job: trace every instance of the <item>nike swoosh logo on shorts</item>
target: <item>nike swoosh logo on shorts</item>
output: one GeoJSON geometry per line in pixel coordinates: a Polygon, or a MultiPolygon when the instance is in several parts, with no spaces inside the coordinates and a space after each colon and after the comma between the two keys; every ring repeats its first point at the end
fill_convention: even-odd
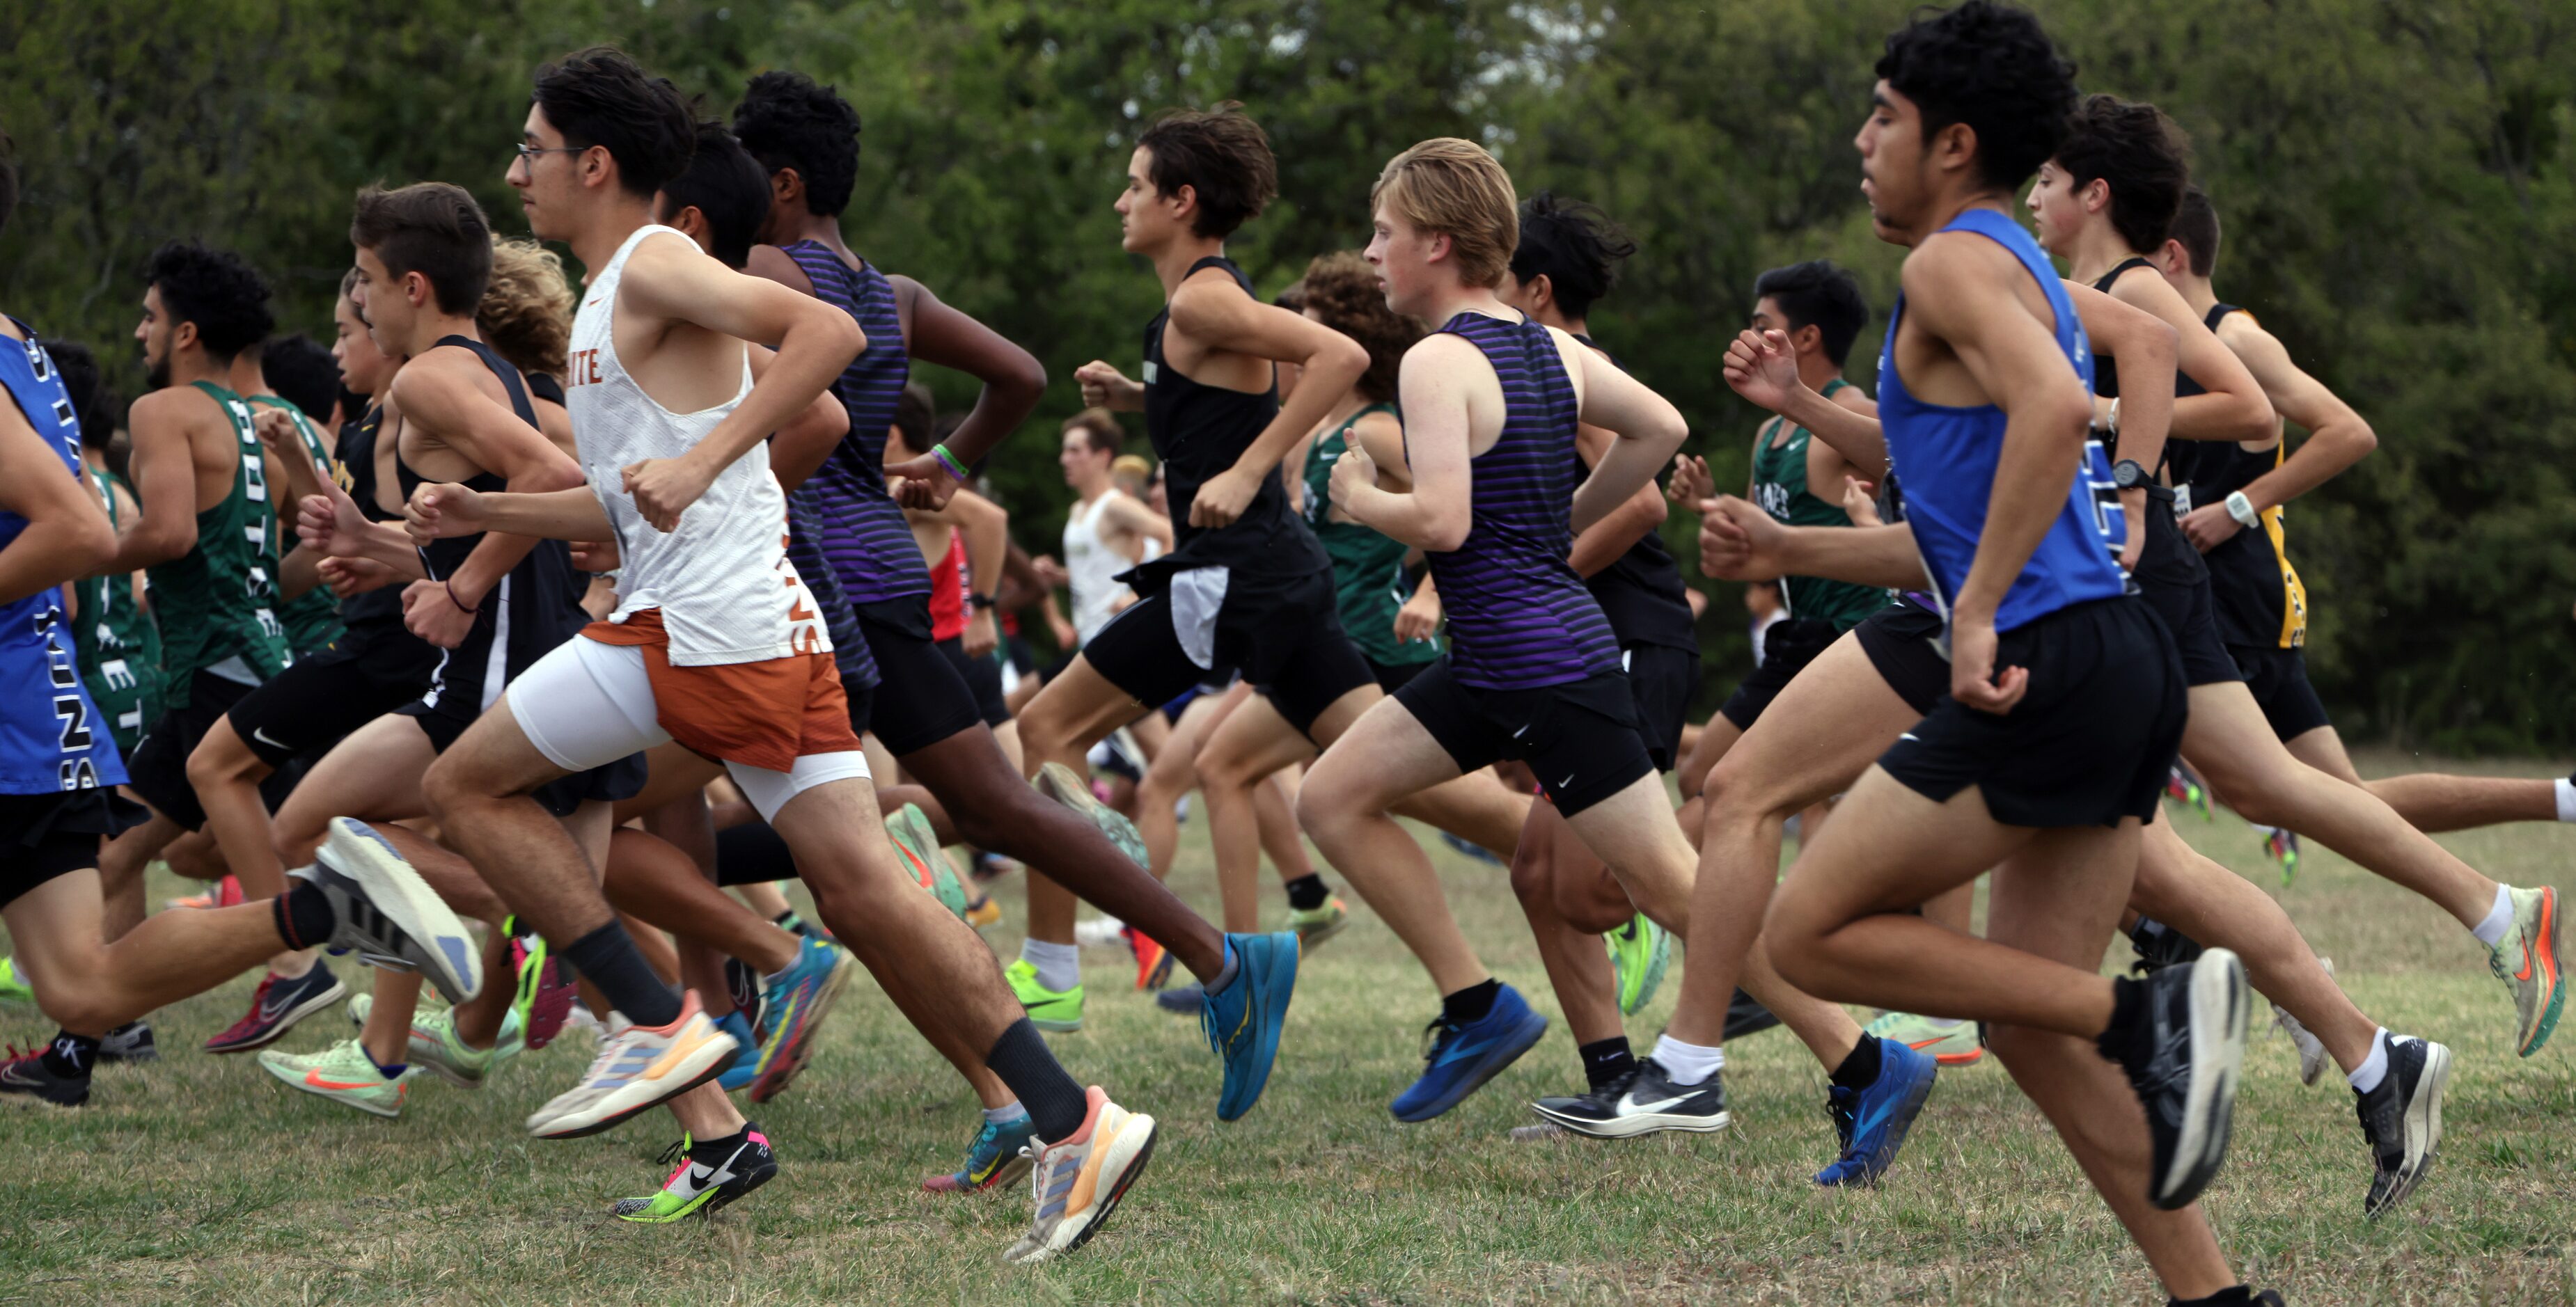
{"type": "Polygon", "coordinates": [[[272,748],[282,749],[289,748],[285,744],[270,738],[265,735],[263,728],[255,727],[252,732],[253,739],[272,748]]]}

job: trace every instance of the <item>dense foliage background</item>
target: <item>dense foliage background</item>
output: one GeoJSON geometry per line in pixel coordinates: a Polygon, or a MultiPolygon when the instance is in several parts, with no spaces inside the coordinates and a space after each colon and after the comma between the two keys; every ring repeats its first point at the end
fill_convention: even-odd
{"type": "MultiPolygon", "coordinates": [[[[1427,135],[1466,134],[1494,147],[1526,193],[1544,187],[1602,202],[1645,247],[1593,324],[1605,343],[1682,406],[1723,481],[1742,480],[1754,415],[1723,388],[1714,363],[1763,267],[1826,254],[1859,270],[1883,321],[1898,255],[1869,236],[1851,147],[1880,39],[1911,7],[1902,0],[1609,4],[1442,0],[818,0],[732,7],[696,0],[197,0],[178,24],[159,0],[15,0],[0,123],[15,135],[28,195],[0,245],[0,304],[46,331],[129,356],[141,260],[165,237],[195,235],[245,251],[281,288],[287,324],[326,339],[352,189],[369,180],[449,179],[473,188],[507,231],[518,213],[502,179],[536,63],[582,43],[615,41],[724,114],[749,73],[788,65],[840,86],[866,121],[852,244],[887,267],[915,275],[1038,353],[1054,378],[1046,406],[996,467],[1025,542],[1051,546],[1067,498],[1050,457],[1054,422],[1079,404],[1069,373],[1092,356],[1132,364],[1159,289],[1117,246],[1111,203],[1133,135],[1158,107],[1240,98],[1266,123],[1282,159],[1283,199],[1232,250],[1265,289],[1291,281],[1312,254],[1365,241],[1365,189],[1387,155],[1427,135]]],[[[2197,138],[2199,174],[2229,223],[2220,292],[2255,309],[2306,366],[2357,404],[2383,442],[2372,460],[2290,511],[2294,551],[2315,602],[2310,664],[2348,732],[2460,749],[2562,749],[2576,741],[2576,531],[2576,10],[2559,0],[2052,0],[2038,6],[2092,88],[2158,101],[2197,138]]],[[[1718,587],[1705,630],[1719,691],[1747,662],[1733,587],[1718,587]]],[[[1868,384],[1880,321],[1855,350],[1855,380],[1868,384]]],[[[944,405],[969,398],[960,378],[936,377],[944,405]]]]}

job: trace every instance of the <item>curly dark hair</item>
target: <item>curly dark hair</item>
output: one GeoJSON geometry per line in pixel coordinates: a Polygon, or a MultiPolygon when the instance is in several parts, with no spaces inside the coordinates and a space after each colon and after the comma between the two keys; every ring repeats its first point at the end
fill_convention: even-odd
{"type": "Polygon", "coordinates": [[[1304,274],[1305,309],[1327,326],[1355,340],[1369,351],[1371,365],[1355,385],[1362,396],[1374,402],[1392,402],[1397,398],[1399,370],[1404,353],[1426,333],[1418,320],[1396,314],[1388,306],[1373,269],[1359,252],[1343,251],[1315,257],[1304,274]]]}
{"type": "Polygon", "coordinates": [[[1756,298],[1772,298],[1793,331],[1811,325],[1819,327],[1824,354],[1839,367],[1846,361],[1851,346],[1868,317],[1867,305],[1852,274],[1827,260],[1816,260],[1768,270],[1758,277],[1754,290],[1756,298]]]}
{"type": "Polygon", "coordinates": [[[2068,133],[2052,157],[2080,187],[2100,178],[2109,184],[2111,223],[2133,251],[2147,253],[2160,249],[2169,234],[2189,182],[2190,143],[2184,130],[2153,104],[2124,101],[2105,93],[2085,97],[2069,119],[2068,133]]]}
{"type": "Polygon", "coordinates": [[[1191,227],[1199,237],[1224,237],[1258,214],[1278,195],[1276,161],[1266,134],[1238,102],[1224,102],[1212,110],[1174,110],[1163,113],[1137,141],[1151,153],[1149,179],[1158,194],[1169,196],[1185,185],[1193,188],[1198,206],[1191,227]]]}
{"type": "Polygon", "coordinates": [[[783,70],[763,73],[752,79],[732,117],[732,131],[769,174],[792,167],[803,181],[809,210],[818,216],[840,215],[852,196],[859,157],[860,118],[856,110],[831,87],[820,85],[804,74],[783,70]]]}
{"type": "Polygon", "coordinates": [[[1925,140],[1953,123],[1965,123],[1974,132],[1980,178],[1991,187],[2012,189],[2056,153],[2076,101],[2075,66],[2062,57],[2034,14],[1991,0],[1968,0],[1956,8],[1917,18],[1888,37],[1875,74],[1919,107],[1925,140]]]}
{"type": "Polygon", "coordinates": [[[273,393],[286,400],[315,423],[329,424],[338,401],[340,384],[337,364],[329,349],[301,332],[266,342],[260,347],[260,365],[273,393]]]}
{"type": "Polygon", "coordinates": [[[628,194],[649,199],[660,186],[686,166],[694,146],[694,121],[682,96],[668,79],[652,76],[625,53],[609,46],[595,46],[570,54],[537,70],[532,98],[569,147],[605,147],[617,165],[619,186],[628,194]]]}
{"type": "Polygon", "coordinates": [[[61,378],[79,424],[83,446],[103,450],[109,446],[117,422],[116,397],[108,385],[96,355],[86,344],[70,341],[48,341],[43,344],[61,378]]]}
{"type": "Polygon", "coordinates": [[[772,208],[770,170],[757,161],[721,123],[708,121],[698,124],[696,150],[687,168],[665,183],[659,197],[665,221],[675,223],[686,208],[697,208],[707,224],[712,256],[736,271],[744,268],[772,208]]]}
{"type": "Polygon", "coordinates": [[[1521,203],[1518,243],[1509,263],[1513,277],[1524,284],[1543,274],[1548,277],[1554,300],[1569,318],[1584,318],[1590,307],[1615,286],[1621,262],[1637,253],[1638,245],[1597,206],[1542,190],[1521,203]]]}
{"type": "Polygon", "coordinates": [[[244,349],[264,339],[274,327],[269,287],[247,261],[229,251],[218,251],[193,241],[164,243],[149,260],[145,274],[147,284],[157,288],[172,327],[185,321],[196,324],[199,343],[211,359],[228,364],[244,349]]]}

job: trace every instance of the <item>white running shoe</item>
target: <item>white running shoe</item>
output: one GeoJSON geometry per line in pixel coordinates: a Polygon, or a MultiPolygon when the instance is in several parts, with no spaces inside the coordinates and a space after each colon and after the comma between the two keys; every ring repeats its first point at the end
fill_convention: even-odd
{"type": "Polygon", "coordinates": [[[480,946],[457,917],[411,867],[394,846],[365,823],[343,817],[333,819],[313,864],[289,874],[321,887],[331,903],[336,921],[328,945],[353,951],[363,963],[422,973],[454,1004],[471,1000],[481,988],[480,946]]]}
{"type": "Polygon", "coordinates": [[[555,1139],[580,1137],[601,1132],[716,1077],[734,1054],[738,1043],[706,1017],[693,990],[685,996],[679,1016],[667,1026],[651,1028],[636,1025],[615,1013],[595,1059],[576,1087],[547,1103],[528,1119],[527,1128],[535,1137],[555,1139]]]}
{"type": "Polygon", "coordinates": [[[1032,1143],[1027,1149],[1033,1157],[1032,1187],[1037,1209],[1031,1228],[1005,1254],[1005,1261],[1016,1263],[1036,1262],[1083,1245],[1106,1221],[1149,1160],[1158,1134],[1154,1117],[1130,1112],[1108,1100],[1103,1090],[1094,1085],[1086,1090],[1089,1109],[1082,1127],[1071,1138],[1051,1145],[1032,1143]]]}

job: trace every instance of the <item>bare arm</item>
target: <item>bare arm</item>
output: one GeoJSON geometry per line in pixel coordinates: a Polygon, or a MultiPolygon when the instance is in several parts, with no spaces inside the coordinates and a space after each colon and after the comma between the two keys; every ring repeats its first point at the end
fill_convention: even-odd
{"type": "Polygon", "coordinates": [[[1701,567],[1706,576],[1729,581],[1770,581],[1795,575],[1892,588],[1924,586],[1927,575],[1906,524],[1841,527],[1795,527],[1779,523],[1757,505],[1730,495],[1701,502],[1701,567]]]}
{"type": "Polygon", "coordinates": [[[10,603],[63,586],[70,580],[102,572],[119,551],[115,529],[81,473],[69,468],[13,403],[0,403],[0,508],[26,518],[28,525],[0,551],[0,603],[10,603]]]}
{"type": "Polygon", "coordinates": [[[1259,302],[1216,268],[1185,281],[1171,298],[1169,325],[1212,348],[1300,366],[1300,382],[1285,403],[1232,467],[1203,483],[1192,500],[1191,525],[1219,528],[1235,520],[1300,437],[1320,426],[1334,405],[1363,375],[1371,362],[1366,349],[1353,340],[1298,313],[1259,302]]]}
{"type": "MultiPolygon", "coordinates": [[[[849,430],[849,412],[835,391],[826,390],[772,437],[770,455],[772,473],[784,489],[794,490],[820,468],[849,430]]],[[[776,355],[762,346],[751,350],[751,364],[755,380],[764,374],[776,355]]]]}
{"type": "Polygon", "coordinates": [[[1643,490],[1653,490],[1655,472],[1671,460],[1688,433],[1687,425],[1674,405],[1620,368],[1552,328],[1563,357],[1576,364],[1583,374],[1578,417],[1585,424],[1607,430],[1614,438],[1574,496],[1571,521],[1574,531],[1583,533],[1643,490]]]}
{"type": "Polygon", "coordinates": [[[1399,383],[1412,488],[1409,493],[1390,492],[1377,485],[1377,468],[1365,448],[1347,450],[1333,468],[1329,489],[1335,506],[1351,519],[1399,541],[1434,553],[1457,549],[1471,529],[1470,419],[1464,370],[1469,359],[1483,361],[1477,346],[1454,334],[1442,333],[1426,337],[1407,350],[1399,383]]]}
{"type": "Polygon", "coordinates": [[[958,512],[972,588],[969,593],[985,602],[968,606],[966,631],[962,636],[964,651],[971,657],[980,657],[998,644],[998,631],[993,612],[994,600],[1002,579],[1009,547],[1007,510],[971,491],[960,490],[951,497],[948,507],[958,512]]]}
{"type": "MultiPolygon", "coordinates": [[[[478,467],[504,478],[508,494],[537,494],[584,486],[583,474],[573,459],[481,386],[482,364],[458,351],[430,351],[401,370],[391,387],[409,422],[417,424],[478,467]]],[[[486,536],[444,582],[453,600],[465,610],[475,609],[537,545],[536,536],[496,531],[486,536]]]]}
{"type": "MultiPolygon", "coordinates": [[[[1667,513],[1664,497],[1649,477],[1649,483],[1575,538],[1568,559],[1577,574],[1588,578],[1607,568],[1640,540],[1660,527],[1667,513]]],[[[1577,449],[1588,466],[1596,466],[1615,438],[1604,429],[1584,424],[1577,429],[1577,449]]]]}
{"type": "Polygon", "coordinates": [[[2369,424],[2341,398],[2294,363],[2280,340],[2250,321],[2236,332],[2238,351],[2282,417],[2306,429],[2309,434],[2278,467],[2255,480],[2243,491],[2258,512],[2289,502],[2353,466],[2376,449],[2378,439],[2369,424]]]}
{"type": "MultiPolygon", "coordinates": [[[[910,303],[908,349],[911,358],[966,372],[983,383],[975,405],[945,445],[957,463],[970,467],[1000,445],[1027,417],[1044,395],[1046,370],[1030,353],[971,316],[940,301],[931,291],[908,278],[892,277],[895,292],[910,303]]],[[[958,484],[935,456],[926,454],[887,469],[889,475],[905,478],[895,497],[907,507],[932,507],[956,491],[958,484]]]]}
{"type": "Polygon", "coordinates": [[[198,397],[194,387],[175,387],[145,395],[130,405],[128,422],[132,445],[130,477],[140,499],[140,512],[131,526],[121,533],[114,555],[95,569],[100,572],[122,574],[184,557],[197,543],[194,467],[184,408],[198,397]]]}
{"type": "MultiPolygon", "coordinates": [[[[2081,283],[2063,282],[2096,353],[2118,357],[2122,408],[2113,457],[2117,461],[2133,461],[2151,473],[2161,464],[2173,417],[2178,333],[2161,319],[2081,283]]],[[[2133,567],[2142,549],[2149,496],[2144,484],[2118,494],[2128,532],[2121,558],[2124,567],[2133,567]]]]}
{"type": "Polygon", "coordinates": [[[1795,357],[1785,333],[1775,331],[1760,333],[1746,330],[1730,345],[1721,369],[1730,387],[1745,399],[1805,429],[1832,448],[1863,476],[1874,477],[1888,465],[1883,434],[1875,417],[1846,404],[1830,400],[1804,384],[1798,375],[1795,357]]]}
{"type": "Polygon", "coordinates": [[[1155,539],[1166,552],[1173,547],[1174,531],[1167,514],[1156,513],[1140,501],[1121,492],[1113,496],[1104,511],[1113,530],[1131,532],[1139,537],[1155,539]]]}

